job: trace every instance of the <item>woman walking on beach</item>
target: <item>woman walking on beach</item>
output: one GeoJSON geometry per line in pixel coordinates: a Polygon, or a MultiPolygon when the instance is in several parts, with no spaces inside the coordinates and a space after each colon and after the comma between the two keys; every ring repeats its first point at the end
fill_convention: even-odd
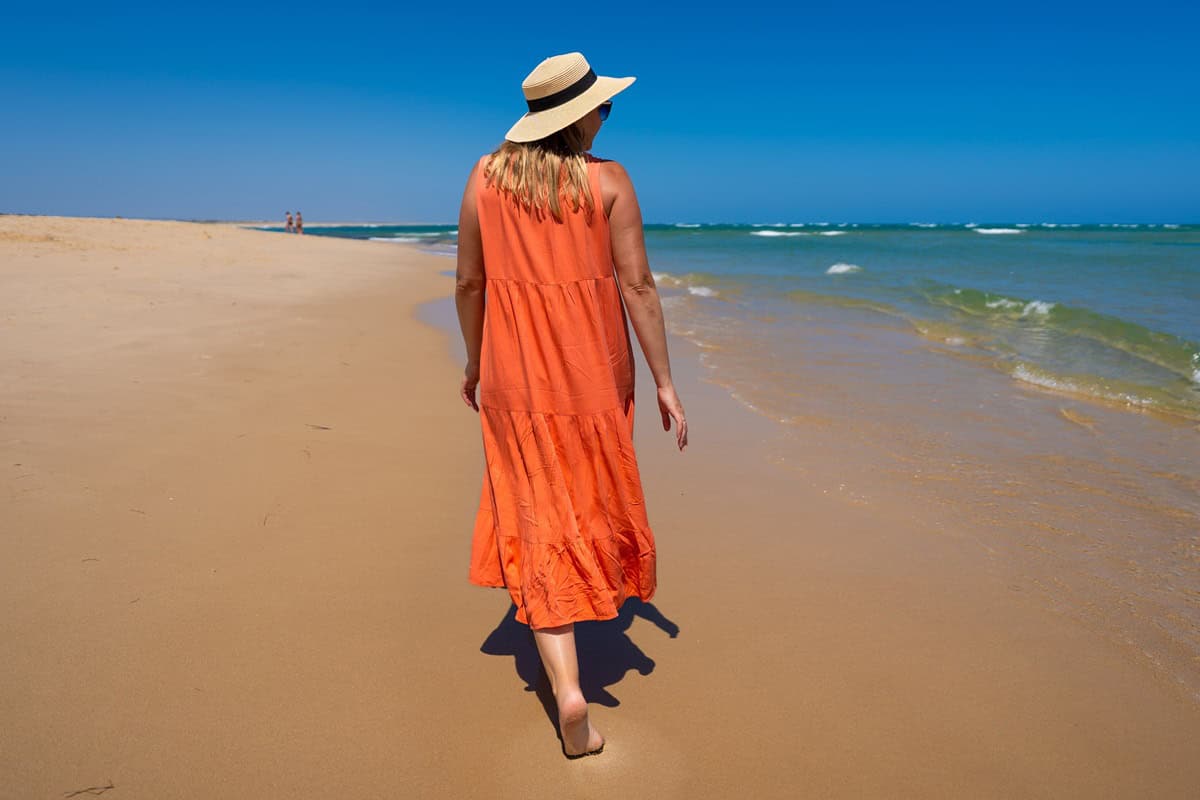
{"type": "Polygon", "coordinates": [[[656,588],[656,555],[632,441],[634,409],[634,363],[625,315],[627,311],[656,384],[664,431],[674,423],[677,448],[687,447],[687,422],[672,382],[661,305],[646,257],[640,210],[631,180],[619,163],[594,158],[588,152],[617,95],[635,80],[597,76],[580,53],[545,59],[522,83],[529,110],[509,131],[499,149],[478,161],[468,180],[460,212],[456,302],[468,358],[461,389],[462,400],[480,414],[486,462],[481,499],[473,536],[469,581],[482,586],[506,587],[516,607],[516,620],[530,625],[557,705],[563,752],[569,759],[601,752],[605,740],[590,723],[579,680],[574,622],[615,618],[626,597],[650,600],[656,588]]]}

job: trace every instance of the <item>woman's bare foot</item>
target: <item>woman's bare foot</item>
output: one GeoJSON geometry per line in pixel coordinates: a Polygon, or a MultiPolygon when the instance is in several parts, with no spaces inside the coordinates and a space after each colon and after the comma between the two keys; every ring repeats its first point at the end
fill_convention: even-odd
{"type": "Polygon", "coordinates": [[[586,701],[580,692],[561,698],[557,698],[557,702],[564,753],[569,757],[598,753],[603,748],[605,741],[598,731],[590,724],[586,701]]]}

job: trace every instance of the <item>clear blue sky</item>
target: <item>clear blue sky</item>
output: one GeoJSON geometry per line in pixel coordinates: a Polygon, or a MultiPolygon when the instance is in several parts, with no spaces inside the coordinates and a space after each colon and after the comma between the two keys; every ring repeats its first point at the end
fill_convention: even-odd
{"type": "Polygon", "coordinates": [[[453,221],[469,164],[496,145],[523,108],[519,82],[542,57],[581,49],[601,74],[639,76],[639,82],[619,97],[594,152],[623,162],[635,178],[647,221],[1200,221],[1200,3],[1147,1],[1137,4],[1023,2],[985,6],[973,3],[744,4],[586,3],[579,12],[550,3],[253,5],[250,10],[217,2],[134,4],[5,4],[0,25],[0,212],[236,219],[277,217],[299,206],[308,219],[453,221]]]}

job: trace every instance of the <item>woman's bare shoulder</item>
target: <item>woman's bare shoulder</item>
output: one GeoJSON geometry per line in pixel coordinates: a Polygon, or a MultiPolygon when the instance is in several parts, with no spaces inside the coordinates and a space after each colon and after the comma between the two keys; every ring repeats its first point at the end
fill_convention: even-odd
{"type": "Polygon", "coordinates": [[[599,165],[599,184],[603,199],[605,213],[611,218],[613,208],[619,197],[636,202],[636,195],[631,178],[623,166],[618,162],[611,160],[603,160],[599,165]]]}
{"type": "Polygon", "coordinates": [[[483,155],[473,162],[471,166],[467,181],[467,186],[468,190],[476,186],[479,181],[486,173],[489,161],[493,154],[489,153],[483,155]]]}
{"type": "Polygon", "coordinates": [[[598,164],[602,174],[607,174],[621,176],[628,178],[628,175],[625,169],[618,161],[606,158],[590,157],[590,161],[598,164]]]}
{"type": "Polygon", "coordinates": [[[601,186],[606,194],[610,191],[618,193],[632,189],[632,180],[624,167],[618,161],[606,159],[596,159],[599,163],[601,186]]]}

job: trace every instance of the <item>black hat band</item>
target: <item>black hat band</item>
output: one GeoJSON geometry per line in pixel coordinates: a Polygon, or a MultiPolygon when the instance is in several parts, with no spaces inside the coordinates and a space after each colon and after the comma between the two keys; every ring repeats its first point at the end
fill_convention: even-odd
{"type": "Polygon", "coordinates": [[[559,91],[545,97],[533,99],[527,99],[527,104],[530,112],[538,112],[548,110],[563,104],[581,95],[595,84],[597,80],[597,76],[594,70],[589,69],[587,73],[574,83],[559,91]]]}

